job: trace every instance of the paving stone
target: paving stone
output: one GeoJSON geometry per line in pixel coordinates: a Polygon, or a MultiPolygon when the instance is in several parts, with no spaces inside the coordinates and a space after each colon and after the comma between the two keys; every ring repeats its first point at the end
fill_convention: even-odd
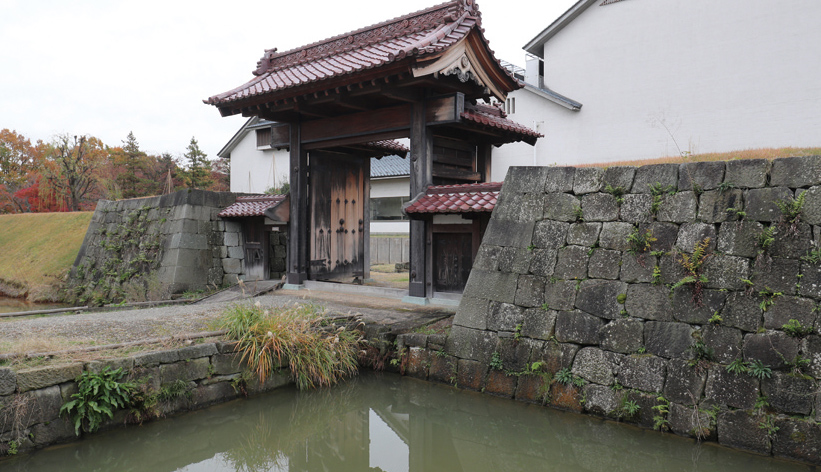
{"type": "Polygon", "coordinates": [[[767,182],[767,177],[772,163],[766,159],[746,159],[744,160],[734,160],[726,161],[725,182],[733,185],[738,188],[760,188],[765,186],[767,182]]]}
{"type": "Polygon", "coordinates": [[[487,322],[490,313],[489,309],[490,305],[490,301],[484,298],[463,296],[456,313],[454,320],[454,324],[465,327],[483,330],[487,328],[487,322]]]}
{"type": "Polygon", "coordinates": [[[575,311],[560,311],[557,315],[555,327],[555,335],[558,341],[563,343],[568,342],[586,345],[593,345],[599,343],[599,330],[604,325],[604,321],[600,318],[577,310],[575,311]]]}
{"type": "Polygon", "coordinates": [[[569,279],[580,280],[587,277],[587,268],[589,257],[589,248],[581,246],[567,246],[558,250],[558,256],[556,265],[553,274],[557,278],[569,280],[569,279]]]}
{"type": "Polygon", "coordinates": [[[685,191],[672,194],[666,194],[662,196],[662,200],[656,215],[657,220],[665,222],[683,223],[692,221],[696,218],[697,210],[697,199],[694,192],[690,191],[685,191]]]}
{"type": "Polygon", "coordinates": [[[699,410],[697,407],[680,405],[676,403],[671,403],[669,407],[669,412],[668,419],[670,428],[675,434],[702,439],[714,440],[715,432],[715,423],[707,412],[699,410]]]}
{"type": "Polygon", "coordinates": [[[710,239],[707,247],[709,252],[715,251],[717,236],[714,225],[702,223],[686,223],[681,225],[676,243],[676,247],[681,251],[689,254],[693,253],[696,244],[701,244],[706,238],[710,239]]]}
{"type": "Polygon", "coordinates": [[[551,220],[570,222],[576,221],[578,217],[578,209],[582,207],[579,199],[572,195],[564,193],[547,193],[545,197],[544,218],[551,220]]]}
{"type": "Polygon", "coordinates": [[[771,407],[782,413],[801,415],[809,415],[814,408],[815,398],[818,388],[817,380],[810,378],[800,378],[784,372],[773,372],[772,377],[761,381],[762,394],[766,396],[771,407]]]}
{"type": "Polygon", "coordinates": [[[635,255],[626,253],[621,260],[622,262],[620,274],[620,280],[629,283],[649,283],[654,281],[653,274],[656,263],[656,257],[650,255],[646,253],[635,255]]]}
{"type": "Polygon", "coordinates": [[[759,380],[747,374],[737,374],[729,372],[722,366],[716,364],[710,368],[706,385],[705,392],[706,399],[714,401],[717,403],[740,409],[752,409],[754,406],[759,395],[759,380]]]}
{"type": "Polygon", "coordinates": [[[554,310],[546,310],[539,308],[530,308],[523,311],[523,320],[521,332],[522,336],[545,340],[549,339],[553,336],[556,319],[558,312],[554,310]]]}
{"type": "Polygon", "coordinates": [[[513,304],[497,302],[490,302],[490,316],[487,321],[488,329],[494,331],[508,331],[513,332],[517,326],[523,323],[524,317],[523,308],[513,304]]]}
{"type": "Polygon", "coordinates": [[[572,370],[573,374],[580,376],[586,380],[601,385],[609,386],[614,384],[614,369],[616,366],[614,362],[615,358],[613,354],[594,347],[585,347],[578,351],[574,360],[572,370]]]}
{"type": "Polygon", "coordinates": [[[648,321],[645,325],[645,345],[647,352],[666,358],[689,358],[692,356],[691,347],[693,343],[692,335],[694,330],[690,325],[683,323],[648,321]]]}
{"type": "Polygon", "coordinates": [[[577,195],[580,195],[594,192],[598,192],[601,188],[602,183],[601,182],[604,172],[603,168],[589,167],[581,167],[576,169],[573,188],[573,192],[577,195]]]}
{"type": "Polygon", "coordinates": [[[459,359],[457,362],[458,371],[457,376],[457,380],[459,387],[477,391],[481,390],[484,386],[488,368],[487,365],[476,361],[464,359],[459,359]]]}
{"type": "Polygon", "coordinates": [[[786,366],[786,362],[791,361],[798,355],[799,340],[792,338],[781,332],[777,331],[767,331],[769,332],[758,334],[749,334],[745,335],[743,345],[744,358],[748,361],[759,360],[765,365],[775,370],[780,369],[786,366]]]}
{"type": "Polygon", "coordinates": [[[494,301],[513,303],[518,282],[518,274],[472,270],[464,293],[465,296],[477,298],[485,298],[494,301]]]}
{"type": "Polygon", "coordinates": [[[726,222],[722,224],[719,232],[717,250],[726,254],[743,257],[756,257],[759,251],[759,237],[764,230],[763,224],[753,221],[744,221],[742,222],[726,222]]]}
{"type": "Polygon", "coordinates": [[[702,369],[696,369],[690,366],[689,361],[682,359],[671,359],[668,363],[666,380],[663,392],[665,396],[669,401],[686,405],[697,405],[704,391],[707,377],[707,372],[702,369]]]}
{"type": "Polygon", "coordinates": [[[629,249],[628,237],[632,234],[634,228],[632,224],[620,222],[606,222],[602,224],[602,230],[599,237],[599,245],[603,248],[624,251],[629,249]]]}
{"type": "Polygon", "coordinates": [[[600,344],[601,348],[610,351],[626,354],[636,353],[643,347],[643,337],[644,323],[639,320],[633,319],[618,319],[610,322],[600,328],[599,333],[600,344]]]}
{"type": "Polygon", "coordinates": [[[554,280],[548,281],[545,285],[545,303],[550,309],[561,310],[571,310],[574,308],[576,299],[576,290],[577,282],[570,280],[554,280]]]}
{"type": "Polygon", "coordinates": [[[488,363],[491,355],[495,348],[497,339],[494,333],[486,331],[472,329],[453,325],[444,350],[448,353],[462,359],[467,359],[480,361],[484,364],[488,363]]]}
{"type": "MultiPolygon", "coordinates": [[[[570,224],[557,221],[545,220],[536,223],[533,235],[533,245],[538,248],[551,249],[557,249],[565,245],[566,237],[570,224]]],[[[483,244],[488,242],[484,240],[483,244]]]]}
{"type": "Polygon", "coordinates": [[[679,170],[678,191],[685,191],[698,189],[704,191],[715,189],[724,181],[725,165],[724,161],[707,161],[703,162],[681,163],[679,170]]]}
{"type": "Polygon", "coordinates": [[[597,243],[599,234],[601,230],[601,223],[582,222],[570,224],[566,239],[568,244],[588,247],[588,248],[593,246],[597,243]]]}
{"type": "Polygon", "coordinates": [[[782,330],[782,327],[791,320],[796,320],[804,327],[811,327],[815,326],[817,315],[815,301],[811,299],[791,296],[782,296],[776,298],[774,302],[764,314],[764,327],[770,329],[775,329],[782,330]]]}
{"type": "Polygon", "coordinates": [[[617,370],[616,379],[623,386],[647,392],[660,392],[663,388],[666,375],[666,360],[650,355],[629,355],[623,357],[617,370]]]}
{"type": "Polygon", "coordinates": [[[657,165],[650,165],[637,167],[632,190],[633,193],[650,193],[650,187],[657,184],[663,187],[671,186],[677,188],[679,164],[659,164],[657,165]]]}
{"type": "Polygon", "coordinates": [[[798,276],[801,265],[800,261],[796,260],[780,258],[772,258],[772,260],[764,263],[754,264],[751,278],[754,283],[754,288],[755,292],[769,290],[774,292],[791,293],[795,291],[798,280],[798,276]]]}
{"type": "Polygon", "coordinates": [[[83,372],[83,363],[74,363],[65,365],[38,367],[17,371],[16,375],[17,387],[19,393],[40,389],[65,382],[72,381],[83,372]]]}
{"type": "Polygon", "coordinates": [[[651,210],[653,198],[650,194],[644,193],[636,193],[632,194],[627,194],[623,196],[623,201],[620,207],[620,217],[623,222],[637,223],[648,222],[652,219],[651,210]]]}
{"type": "Polygon", "coordinates": [[[614,196],[604,193],[593,193],[582,196],[581,205],[585,221],[615,221],[619,215],[619,206],[614,196]]]}
{"type": "Polygon", "coordinates": [[[745,198],[745,206],[746,218],[751,221],[770,222],[776,222],[780,220],[782,215],[775,201],[787,201],[792,199],[793,195],[789,188],[783,187],[767,187],[769,188],[753,189],[746,191],[745,198]]]}
{"type": "Polygon", "coordinates": [[[741,190],[737,189],[723,191],[715,190],[704,192],[699,198],[698,215],[698,219],[706,223],[718,223],[728,221],[733,221],[736,217],[736,213],[732,211],[727,210],[731,208],[739,211],[743,211],[743,195],[741,190]]]}
{"type": "Polygon", "coordinates": [[[536,307],[541,306],[544,302],[544,294],[545,284],[542,278],[538,276],[533,276],[521,275],[519,279],[515,297],[515,304],[527,307],[536,307]]]}
{"type": "Polygon", "coordinates": [[[595,384],[586,384],[583,388],[584,396],[586,400],[584,404],[584,408],[587,413],[598,416],[608,416],[620,406],[621,393],[613,390],[612,388],[595,384]]]}
{"type": "Polygon", "coordinates": [[[627,295],[624,306],[628,314],[633,317],[657,321],[672,321],[672,307],[669,295],[669,289],[662,285],[640,284],[633,284],[628,287],[627,295]]]}
{"type": "Polygon", "coordinates": [[[673,291],[672,304],[673,308],[672,313],[674,320],[694,324],[700,324],[705,325],[713,315],[719,314],[723,307],[727,296],[726,292],[715,290],[703,290],[701,296],[701,302],[700,304],[693,300],[693,287],[688,284],[678,288],[673,291]]]}
{"type": "Polygon", "coordinates": [[[756,332],[762,326],[763,320],[763,314],[758,299],[741,292],[736,292],[729,295],[720,314],[722,318],[722,325],[736,327],[748,332],[756,332]]]}
{"type": "Polygon", "coordinates": [[[747,258],[717,254],[712,254],[703,263],[702,274],[707,278],[707,282],[703,282],[705,287],[710,288],[736,290],[743,290],[747,288],[746,283],[741,279],[750,279],[750,262],[747,258]]]}
{"type": "Polygon", "coordinates": [[[593,251],[588,263],[588,277],[595,279],[603,279],[614,280],[619,278],[622,258],[621,253],[622,252],[598,248],[593,251]]]}
{"type": "Polygon", "coordinates": [[[747,411],[740,410],[723,412],[719,416],[717,422],[718,439],[720,444],[731,447],[769,456],[771,449],[771,445],[770,440],[765,430],[759,426],[764,420],[761,414],[751,415],[747,411]]]}
{"type": "Polygon", "coordinates": [[[730,364],[735,358],[740,358],[742,353],[741,349],[743,337],[742,333],[739,329],[724,326],[712,325],[702,327],[702,338],[705,345],[712,350],[714,356],[713,360],[723,364],[730,364]]]}
{"type": "Polygon", "coordinates": [[[807,190],[803,207],[802,206],[801,220],[812,225],[817,225],[821,224],[821,186],[813,186],[807,190]]]}
{"type": "Polygon", "coordinates": [[[627,288],[627,284],[618,281],[596,280],[586,280],[581,282],[579,290],[575,302],[576,308],[588,313],[602,318],[611,319],[615,319],[621,316],[623,305],[618,301],[619,295],[626,294],[627,288]]]}
{"type": "Polygon", "coordinates": [[[799,157],[777,158],[772,161],[772,167],[770,175],[770,185],[796,188],[797,187],[806,187],[821,184],[821,156],[809,156],[805,157],[799,157]]]}
{"type": "Polygon", "coordinates": [[[557,192],[572,192],[575,178],[576,167],[547,167],[547,172],[545,182],[544,192],[548,193],[557,192]]]}

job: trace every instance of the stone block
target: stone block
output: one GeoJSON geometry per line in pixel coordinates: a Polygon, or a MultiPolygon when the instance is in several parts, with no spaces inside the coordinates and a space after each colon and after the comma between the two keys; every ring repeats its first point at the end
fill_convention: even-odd
{"type": "Polygon", "coordinates": [[[73,364],[39,367],[21,370],[16,372],[17,388],[19,393],[40,389],[65,382],[72,381],[83,372],[83,363],[73,363],[73,364]]]}
{"type": "Polygon", "coordinates": [[[692,335],[694,330],[690,325],[683,323],[650,321],[645,324],[645,345],[647,352],[666,358],[691,358],[691,347],[693,343],[693,339],[692,335]]]}
{"type": "Polygon", "coordinates": [[[649,320],[660,321],[672,321],[672,306],[669,294],[669,289],[662,285],[640,284],[633,284],[628,287],[624,307],[630,316],[649,320]]]}
{"type": "Polygon", "coordinates": [[[533,245],[538,248],[551,249],[557,249],[565,245],[566,237],[570,224],[556,221],[546,220],[536,222],[533,234],[533,245]]]}
{"type": "Polygon", "coordinates": [[[238,343],[235,341],[219,341],[215,343],[219,353],[224,354],[232,354],[236,351],[238,343]]]}
{"type": "MultiPolygon", "coordinates": [[[[772,258],[772,260],[762,263],[754,264],[753,268],[752,279],[755,292],[768,290],[773,292],[794,293],[799,279],[798,276],[801,265],[801,262],[797,260],[780,258],[772,258]]],[[[811,276],[807,278],[811,280],[811,276]]]]}
{"type": "Polygon", "coordinates": [[[614,379],[617,355],[594,347],[585,347],[578,351],[573,362],[572,372],[588,381],[601,385],[609,386],[614,384],[614,379]]]}
{"type": "Polygon", "coordinates": [[[523,319],[521,333],[523,337],[546,340],[551,338],[554,334],[554,328],[558,312],[554,310],[546,310],[539,308],[530,308],[523,311],[523,319]]]}
{"type": "Polygon", "coordinates": [[[571,368],[576,355],[580,348],[579,345],[567,343],[559,343],[553,339],[544,343],[540,346],[533,347],[531,354],[531,363],[539,361],[545,364],[543,368],[546,372],[555,373],[564,368],[571,368]]]}
{"type": "Polygon", "coordinates": [[[629,355],[621,358],[620,364],[616,372],[616,380],[623,386],[647,392],[661,392],[664,385],[666,374],[666,360],[650,355],[629,355]]]}
{"type": "Polygon", "coordinates": [[[476,391],[480,390],[484,387],[488,369],[486,364],[471,360],[463,359],[459,359],[457,362],[458,373],[457,374],[458,384],[460,388],[464,388],[476,391]]]}
{"type": "Polygon", "coordinates": [[[799,259],[807,255],[814,247],[812,228],[810,225],[802,223],[797,225],[795,233],[790,232],[786,226],[777,225],[774,231],[774,241],[767,252],[774,257],[778,257],[799,259]]]}
{"type": "Polygon", "coordinates": [[[627,194],[623,196],[623,201],[620,208],[620,217],[623,222],[638,223],[647,222],[651,220],[651,210],[653,198],[650,194],[642,193],[637,193],[633,194],[627,194]]]}
{"type": "Polygon", "coordinates": [[[544,282],[542,278],[538,276],[533,276],[523,275],[519,277],[515,298],[515,304],[527,307],[536,307],[541,306],[544,302],[544,282]]]}
{"type": "Polygon", "coordinates": [[[697,199],[694,192],[690,191],[685,191],[672,194],[666,194],[662,196],[662,200],[656,215],[657,220],[665,222],[682,223],[693,221],[695,219],[697,210],[697,199]]]}
{"type": "Polygon", "coordinates": [[[709,325],[702,328],[702,338],[705,345],[713,352],[715,361],[724,364],[729,364],[735,359],[740,357],[742,352],[741,349],[743,337],[742,333],[739,329],[723,326],[709,325]]]}
{"type": "Polygon", "coordinates": [[[545,182],[544,192],[548,193],[555,192],[572,192],[575,178],[576,167],[548,167],[545,182]]]}
{"type": "Polygon", "coordinates": [[[601,348],[606,350],[624,354],[628,354],[635,353],[640,350],[643,345],[643,339],[644,323],[639,320],[633,319],[618,319],[612,321],[601,327],[599,334],[600,344],[601,348]]]}
{"type": "Polygon", "coordinates": [[[766,333],[745,335],[743,345],[744,358],[748,361],[755,360],[759,360],[765,365],[775,370],[786,367],[786,363],[792,361],[799,354],[799,340],[792,338],[781,332],[777,331],[767,331],[766,333]]]}
{"type": "Polygon", "coordinates": [[[70,420],[64,418],[53,421],[47,424],[36,424],[30,429],[34,444],[38,446],[46,446],[62,442],[70,441],[76,438],[74,426],[70,420]]]}
{"type": "Polygon", "coordinates": [[[492,214],[492,219],[496,220],[515,221],[519,221],[519,214],[523,205],[523,194],[513,191],[506,191],[498,197],[496,206],[492,214]]]}
{"type": "Polygon", "coordinates": [[[457,358],[451,356],[434,353],[430,358],[429,380],[441,383],[456,384],[457,380],[457,358]]]}
{"type": "Polygon", "coordinates": [[[542,404],[546,402],[549,385],[545,385],[543,377],[538,375],[524,375],[519,376],[515,394],[515,400],[533,403],[542,404]]]}
{"type": "Polygon", "coordinates": [[[672,186],[676,189],[678,182],[678,176],[679,164],[657,164],[637,167],[632,190],[633,193],[650,193],[650,187],[658,184],[664,187],[672,186]]]}
{"type": "Polygon", "coordinates": [[[722,311],[720,314],[722,318],[722,325],[736,327],[748,332],[756,332],[762,325],[762,312],[758,299],[744,293],[736,292],[729,295],[722,311]]]}
{"type": "Polygon", "coordinates": [[[548,168],[544,167],[536,167],[517,166],[509,168],[505,179],[506,191],[514,191],[524,193],[539,193],[544,190],[545,182],[548,175],[548,168]]]}
{"type": "MultiPolygon", "coordinates": [[[[810,365],[804,370],[817,379],[821,379],[821,336],[811,335],[801,341],[801,352],[804,357],[810,360],[810,365]]],[[[821,396],[819,396],[819,402],[821,402],[821,396]]],[[[819,409],[819,415],[821,415],[821,409],[819,409]]]]}
{"type": "Polygon", "coordinates": [[[518,283],[518,274],[472,270],[464,293],[465,296],[477,298],[485,298],[494,301],[513,303],[518,283]]]}
{"type": "Polygon", "coordinates": [[[497,338],[495,334],[491,332],[472,329],[454,325],[446,343],[445,350],[447,353],[462,359],[476,360],[486,364],[490,361],[490,357],[496,346],[497,338]]]}
{"type": "Polygon", "coordinates": [[[534,221],[529,221],[525,222],[491,219],[488,225],[483,242],[486,244],[505,247],[510,247],[527,248],[531,243],[534,233],[534,221]]]}
{"type": "Polygon", "coordinates": [[[227,276],[234,275],[242,273],[242,260],[233,258],[222,259],[222,266],[223,270],[227,276]]]}
{"type": "Polygon", "coordinates": [[[530,264],[529,272],[535,275],[546,277],[552,276],[553,274],[557,258],[557,249],[533,249],[530,264]]]}
{"type": "Polygon", "coordinates": [[[53,385],[46,388],[42,388],[30,391],[25,394],[25,400],[29,408],[28,412],[23,419],[23,428],[27,428],[32,425],[39,423],[45,423],[58,420],[59,410],[62,405],[63,401],[59,385],[53,385]]]}
{"type": "Polygon", "coordinates": [[[728,293],[716,290],[702,290],[700,301],[694,299],[693,287],[689,284],[677,288],[673,291],[672,304],[673,308],[672,313],[674,320],[694,324],[707,324],[712,316],[719,313],[724,305],[728,293]]]}
{"type": "Polygon", "coordinates": [[[771,407],[781,413],[800,415],[810,415],[815,405],[815,398],[819,384],[815,379],[798,377],[782,372],[773,372],[773,377],[762,379],[761,384],[762,394],[766,396],[771,407]]]}
{"type": "Polygon", "coordinates": [[[191,396],[190,401],[192,405],[202,406],[226,401],[237,397],[238,393],[233,388],[230,382],[223,382],[212,384],[199,386],[191,391],[191,396]]]}
{"type": "Polygon", "coordinates": [[[581,388],[575,385],[565,385],[558,383],[553,383],[550,388],[549,403],[552,407],[564,410],[579,412],[583,411],[582,401],[582,393],[581,388]]]}
{"type": "Polygon", "coordinates": [[[776,298],[774,302],[764,314],[764,327],[768,329],[780,329],[792,319],[796,320],[804,327],[811,327],[815,326],[817,317],[815,301],[811,299],[791,296],[782,296],[776,298]]]}
{"type": "Polygon", "coordinates": [[[593,251],[589,259],[588,266],[588,277],[595,279],[603,279],[614,280],[619,278],[622,258],[621,253],[622,252],[598,248],[593,251]]]}
{"type": "Polygon", "coordinates": [[[164,385],[172,383],[179,379],[188,381],[199,380],[208,377],[209,373],[210,359],[206,358],[199,358],[191,361],[185,361],[169,364],[164,364],[160,366],[161,383],[164,385]]]}
{"type": "Polygon", "coordinates": [[[747,374],[737,374],[729,372],[722,366],[718,365],[714,365],[709,370],[705,391],[705,395],[706,399],[724,405],[740,409],[752,409],[754,406],[759,395],[759,380],[747,374]]]}
{"type": "Polygon", "coordinates": [[[181,360],[186,360],[204,357],[209,357],[218,353],[215,343],[204,343],[202,344],[197,344],[185,347],[178,350],[178,355],[181,360]]]}
{"type": "Polygon", "coordinates": [[[621,188],[626,193],[631,191],[637,168],[632,166],[614,166],[605,169],[602,179],[601,189],[604,191],[609,184],[612,188],[621,188]]]}
{"type": "Polygon", "coordinates": [[[783,187],[769,187],[767,188],[753,189],[746,191],[745,198],[745,210],[748,220],[764,222],[776,222],[780,220],[782,215],[775,201],[788,201],[792,199],[793,195],[789,188],[783,187]]]}
{"type": "Polygon", "coordinates": [[[499,271],[504,272],[520,274],[527,274],[531,263],[532,251],[525,248],[504,247],[500,252],[498,257],[499,271]]]}
{"type": "Polygon", "coordinates": [[[821,461],[819,453],[821,449],[821,429],[813,422],[795,418],[776,418],[775,423],[777,430],[772,442],[772,452],[774,456],[818,465],[821,461]]]}
{"type": "Polygon", "coordinates": [[[821,264],[817,264],[806,261],[801,263],[800,268],[802,276],[798,290],[799,295],[810,296],[817,298],[821,298],[821,264]]]}
{"type": "MultiPolygon", "coordinates": [[[[523,308],[513,304],[497,302],[490,302],[490,316],[487,321],[487,329],[494,331],[506,331],[513,332],[517,326],[522,324],[524,317],[523,308]]],[[[538,293],[541,295],[541,291],[538,293]]]]}
{"type": "Polygon", "coordinates": [[[678,186],[678,191],[695,190],[705,191],[717,188],[724,181],[725,167],[724,161],[708,161],[706,162],[698,162],[684,163],[680,164],[678,186]]]}
{"type": "Polygon", "coordinates": [[[717,430],[719,443],[725,446],[745,450],[759,454],[765,455],[769,455],[771,450],[771,443],[766,431],[760,427],[764,419],[763,415],[759,414],[752,415],[745,411],[741,410],[723,412],[719,415],[717,421],[717,430]]]}
{"type": "Polygon", "coordinates": [[[457,310],[454,320],[454,324],[465,327],[483,330],[487,328],[487,322],[489,314],[489,303],[488,299],[464,296],[461,301],[457,310]]]}
{"type": "MultiPolygon", "coordinates": [[[[473,264],[473,268],[488,271],[495,271],[499,270],[499,256],[503,248],[499,246],[494,246],[482,244],[479,249],[473,264]]],[[[371,247],[376,247],[372,242],[371,247]]]]}
{"type": "Polygon", "coordinates": [[[702,273],[708,280],[703,285],[708,288],[736,290],[743,290],[747,288],[746,283],[741,279],[749,279],[750,275],[750,262],[747,258],[717,254],[712,254],[704,261],[702,273]]]}
{"type": "Polygon", "coordinates": [[[173,248],[187,249],[204,250],[209,248],[206,235],[187,233],[177,233],[172,235],[171,240],[170,247],[173,248]]]}
{"type": "Polygon", "coordinates": [[[714,251],[716,246],[717,237],[714,225],[702,223],[686,223],[681,225],[676,243],[676,247],[681,251],[689,254],[693,253],[695,246],[703,242],[706,238],[710,239],[707,247],[709,251],[714,251]]]}
{"type": "Polygon", "coordinates": [[[741,222],[726,222],[722,224],[719,232],[717,250],[726,254],[731,255],[751,258],[756,257],[759,251],[759,237],[764,230],[763,224],[753,221],[745,221],[741,222]]]}
{"type": "Polygon", "coordinates": [[[91,361],[84,364],[84,370],[98,374],[102,372],[107,368],[113,371],[122,368],[125,372],[132,370],[134,366],[134,359],[130,357],[126,358],[114,358],[97,361],[91,361]]]}
{"type": "Polygon", "coordinates": [[[805,157],[796,157],[780,158],[772,160],[772,167],[770,175],[770,185],[796,188],[797,187],[806,187],[821,184],[821,156],[809,156],[805,157]]]}
{"type": "Polygon", "coordinates": [[[637,413],[632,416],[628,417],[622,415],[621,419],[638,425],[645,428],[652,428],[654,425],[653,417],[658,413],[652,408],[659,404],[656,394],[648,394],[633,390],[626,392],[626,397],[627,401],[631,401],[638,405],[639,409],[637,413]]]}
{"type": "Polygon", "coordinates": [[[581,207],[581,203],[579,199],[572,195],[564,193],[549,193],[545,195],[544,219],[568,222],[575,222],[578,218],[578,212],[581,207]]]}
{"type": "Polygon", "coordinates": [[[559,310],[573,310],[576,299],[576,290],[577,282],[570,280],[552,280],[545,283],[545,302],[550,309],[559,310]]]}
{"type": "Polygon", "coordinates": [[[500,338],[497,343],[496,352],[498,352],[505,370],[513,372],[520,372],[524,370],[531,356],[531,344],[525,340],[518,340],[515,338],[512,337],[508,338],[500,338]]]}
{"type": "Polygon", "coordinates": [[[243,259],[244,257],[244,251],[242,247],[228,247],[227,250],[227,256],[228,258],[239,259],[243,259]]]}
{"type": "Polygon", "coordinates": [[[606,249],[611,249],[621,251],[625,251],[629,249],[629,244],[627,239],[632,233],[634,228],[632,224],[621,222],[606,222],[602,224],[602,229],[599,238],[599,246],[606,249]]]}
{"type": "Polygon", "coordinates": [[[251,381],[248,382],[246,389],[249,395],[255,395],[261,393],[272,391],[278,388],[295,383],[292,380],[289,372],[283,371],[284,372],[273,373],[267,377],[264,382],[260,382],[258,376],[253,376],[251,381]]]}
{"type": "Polygon", "coordinates": [[[16,375],[15,371],[9,368],[0,368],[0,396],[11,395],[16,391],[17,386],[16,375]]]}
{"type": "Polygon", "coordinates": [[[726,161],[725,182],[733,185],[738,188],[760,188],[765,186],[767,182],[767,177],[772,163],[766,159],[749,159],[747,160],[734,160],[726,161]]]}
{"type": "Polygon", "coordinates": [[[727,221],[731,221],[736,218],[736,214],[728,209],[732,208],[743,212],[743,200],[742,191],[737,189],[724,191],[716,190],[703,193],[699,198],[699,204],[698,217],[702,222],[709,223],[718,223],[727,221]]]}
{"type": "Polygon", "coordinates": [[[595,384],[586,384],[583,388],[584,395],[586,400],[584,404],[584,408],[587,413],[598,416],[608,416],[613,412],[619,408],[622,394],[608,387],[595,384]]]}
{"type": "Polygon", "coordinates": [[[604,169],[595,167],[581,167],[576,169],[574,178],[573,193],[579,195],[597,192],[601,189],[602,183],[602,178],[604,174],[604,169]]]}
{"type": "Polygon", "coordinates": [[[581,246],[567,246],[558,250],[558,256],[556,265],[554,269],[553,275],[558,278],[563,279],[570,279],[579,280],[587,277],[587,268],[589,257],[589,248],[581,246]]]}
{"type": "Polygon", "coordinates": [[[593,194],[584,195],[581,200],[581,205],[585,221],[615,221],[619,215],[619,206],[614,196],[606,193],[591,193],[593,194]]]}
{"type": "Polygon", "coordinates": [[[649,283],[654,281],[653,274],[656,261],[656,257],[648,255],[647,253],[642,253],[638,255],[625,254],[623,258],[620,273],[620,280],[629,283],[649,283]]]}
{"type": "Polygon", "coordinates": [[[177,350],[166,350],[164,351],[158,351],[139,354],[134,356],[134,363],[135,367],[146,366],[155,366],[159,364],[167,364],[176,362],[180,360],[177,350]]]}
{"type": "Polygon", "coordinates": [[[211,357],[211,363],[214,374],[221,375],[226,375],[240,372],[243,368],[243,363],[240,362],[241,356],[233,354],[216,354],[211,357]]]}
{"type": "Polygon", "coordinates": [[[428,376],[428,372],[430,365],[430,352],[423,348],[417,347],[411,347],[408,352],[407,364],[405,370],[405,375],[419,379],[426,380],[428,376]]]}
{"type": "Polygon", "coordinates": [[[706,411],[699,410],[697,406],[685,406],[674,403],[670,403],[668,418],[670,429],[677,435],[692,437],[700,439],[714,439],[716,428],[715,422],[706,411]]]}
{"type": "Polygon", "coordinates": [[[679,229],[679,225],[672,223],[658,222],[654,222],[648,225],[644,224],[640,225],[639,231],[643,233],[649,229],[655,241],[651,241],[650,250],[653,251],[663,251],[668,252],[673,249],[678,238],[679,229]]]}
{"type": "Polygon", "coordinates": [[[812,225],[817,225],[821,224],[821,186],[813,186],[807,190],[803,207],[802,206],[801,220],[812,225]]]}
{"type": "Polygon", "coordinates": [[[602,318],[611,319],[615,319],[621,316],[621,311],[623,306],[619,301],[619,295],[626,294],[627,288],[627,284],[619,281],[595,280],[586,280],[581,282],[579,290],[575,302],[576,308],[588,313],[602,318]]]}
{"type": "Polygon", "coordinates": [[[412,347],[426,348],[428,335],[420,333],[405,333],[397,336],[397,345],[412,347]]]}
{"type": "Polygon", "coordinates": [[[601,223],[580,222],[571,224],[568,230],[566,238],[567,243],[571,245],[575,245],[587,247],[592,247],[597,243],[599,234],[601,230],[601,223]]]}
{"type": "Polygon", "coordinates": [[[669,401],[686,405],[697,405],[699,402],[703,393],[707,377],[707,372],[703,369],[696,369],[690,366],[689,362],[683,359],[671,359],[668,363],[666,380],[663,392],[665,396],[669,401]]]}
{"type": "Polygon", "coordinates": [[[599,331],[604,325],[604,321],[600,318],[577,310],[575,311],[561,311],[557,314],[555,326],[555,333],[556,339],[560,342],[568,342],[586,345],[593,345],[599,343],[599,331]]]}
{"type": "Polygon", "coordinates": [[[514,375],[508,374],[504,371],[491,369],[487,375],[484,392],[496,396],[509,398],[513,397],[516,387],[518,378],[514,375]]]}

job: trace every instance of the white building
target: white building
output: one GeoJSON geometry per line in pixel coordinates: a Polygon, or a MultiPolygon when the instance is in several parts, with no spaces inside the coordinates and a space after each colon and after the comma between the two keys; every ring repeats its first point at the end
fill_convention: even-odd
{"type": "Polygon", "coordinates": [[[518,145],[505,146],[494,152],[494,176],[502,175],[508,165],[562,165],[653,158],[691,153],[719,152],[766,147],[809,147],[821,145],[821,59],[821,3],[817,0],[581,0],[524,46],[532,56],[527,65],[527,83],[561,93],[549,100],[532,100],[539,92],[532,87],[514,92],[508,98],[509,117],[544,134],[535,149],[518,145]]]}

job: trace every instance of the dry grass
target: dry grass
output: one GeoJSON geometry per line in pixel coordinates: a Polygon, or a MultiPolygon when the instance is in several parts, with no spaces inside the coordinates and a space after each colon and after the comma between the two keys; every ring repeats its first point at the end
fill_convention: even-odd
{"type": "Polygon", "coordinates": [[[67,213],[48,213],[0,215],[0,278],[27,287],[31,295],[48,291],[47,287],[54,285],[72,265],[79,251],[93,212],[71,212],[67,213]]]}
{"type": "Polygon", "coordinates": [[[801,157],[806,156],[821,155],[821,147],[802,148],[786,147],[784,148],[766,148],[752,149],[719,153],[711,153],[697,154],[686,156],[671,156],[652,159],[625,161],[617,161],[587,164],[581,164],[575,167],[603,167],[626,166],[641,166],[655,164],[673,163],[678,164],[688,162],[723,161],[729,160],[752,159],[772,159],[784,157],[801,157]]]}

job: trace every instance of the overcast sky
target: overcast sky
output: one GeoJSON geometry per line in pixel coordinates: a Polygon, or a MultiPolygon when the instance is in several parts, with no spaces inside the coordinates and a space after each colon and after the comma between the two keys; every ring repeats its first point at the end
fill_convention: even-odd
{"type": "MultiPolygon", "coordinates": [[[[203,104],[202,100],[248,82],[264,49],[276,47],[283,51],[442,3],[436,0],[265,1],[159,0],[0,0],[0,128],[11,128],[31,139],[51,140],[56,134],[94,135],[110,146],[119,145],[132,130],[143,150],[152,153],[168,152],[181,156],[192,135],[198,139],[201,149],[212,159],[246,119],[238,116],[222,118],[215,107],[203,104]]],[[[573,4],[576,0],[479,0],[486,35],[497,57],[524,67],[525,53],[521,48],[573,4]]]]}

